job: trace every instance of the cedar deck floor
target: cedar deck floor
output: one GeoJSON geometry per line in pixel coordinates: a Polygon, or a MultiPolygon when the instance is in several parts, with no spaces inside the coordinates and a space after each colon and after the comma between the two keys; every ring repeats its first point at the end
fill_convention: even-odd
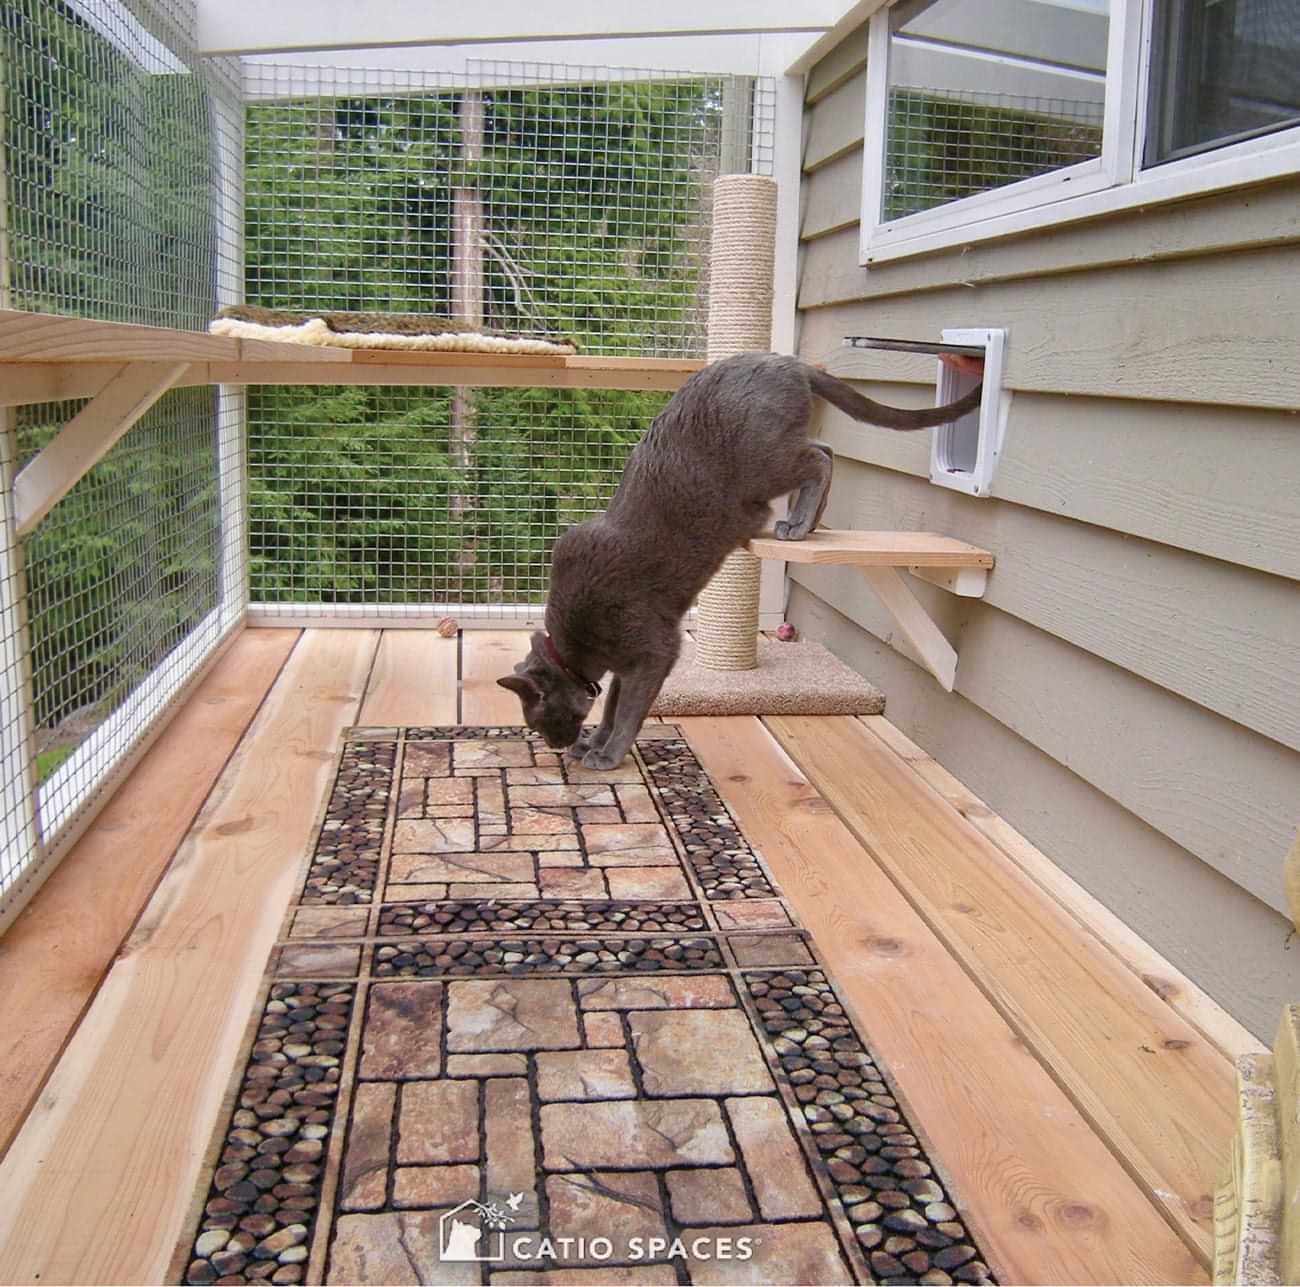
{"type": "MultiPolygon", "coordinates": [[[[581,839],[586,866],[525,860],[502,904],[541,897],[676,901],[667,915],[692,917],[673,946],[700,959],[664,972],[659,998],[624,1010],[582,1007],[589,983],[543,967],[537,980],[382,982],[395,938],[409,931],[396,900],[482,899],[397,853],[432,847],[387,837],[376,907],[304,907],[276,949],[309,854],[346,727],[498,726],[518,721],[516,700],[493,683],[523,651],[520,633],[473,631],[449,641],[422,630],[253,630],[237,638],[0,945],[0,1145],[0,1282],[164,1282],[180,1243],[193,1234],[193,1198],[224,1104],[273,948],[282,978],[313,978],[321,1014],[348,1032],[357,988],[369,994],[367,1036],[348,1036],[339,1099],[350,1098],[349,1151],[339,1173],[344,1111],[314,1172],[310,1145],[293,1155],[305,1210],[320,1187],[336,1222],[317,1221],[308,1273],[318,1272],[333,1236],[338,1280],[415,1281],[405,1266],[366,1261],[366,1222],[391,1221],[391,1244],[430,1237],[431,1219],[481,1179],[434,1140],[391,1146],[392,1128],[420,1097],[483,1095],[487,1189],[523,1187],[506,1144],[492,1145],[493,1122],[520,1115],[595,1151],[572,1164],[586,1188],[556,1180],[573,1159],[547,1160],[541,1200],[552,1221],[576,1207],[613,1222],[667,1206],[678,1224],[760,1227],[767,1246],[750,1265],[690,1266],[693,1281],[783,1281],[800,1270],[824,1282],[893,1274],[886,1239],[905,1237],[877,1183],[815,1162],[821,1105],[809,1105],[763,1018],[801,965],[806,1004],[836,1004],[817,971],[823,970],[849,1011],[832,1022],[840,1051],[856,1052],[855,1027],[896,1095],[919,1228],[927,1207],[952,1241],[967,1235],[1000,1282],[1203,1283],[1211,1247],[1212,1190],[1232,1127],[1232,1056],[1261,1046],[881,717],[680,719],[688,749],[776,884],[754,900],[721,901],[690,864],[652,850],[627,866],[590,860],[619,827],[633,827],[648,786],[665,802],[650,768],[535,821],[581,839]],[[730,1132],[697,1155],[658,1157],[640,1136],[668,1130],[660,1115],[688,1106],[730,1132]],[[518,1030],[565,1030],[562,1040],[476,1039],[473,1002],[484,987],[520,1020],[518,1030]],[[398,994],[435,1005],[446,1043],[420,1053],[428,1022],[401,1028],[406,1001],[382,1011],[398,994]],[[759,917],[786,915],[809,932],[816,962],[789,929],[742,936],[744,903],[759,917]],[[600,1154],[600,1130],[628,1130],[627,1157],[600,1154]],[[650,1203],[601,1211],[602,1184],[650,1203]],[[699,1011],[697,988],[715,989],[715,1003],[699,1011]],[[421,1074],[400,1059],[432,1060],[421,1074]]],[[[454,756],[392,733],[374,739],[421,798],[398,806],[412,828],[497,830],[488,796],[462,801],[454,756]]],[[[465,752],[462,782],[483,778],[544,784],[555,767],[517,738],[465,752]]],[[[673,1266],[645,1266],[621,1281],[686,1281],[673,1266]]],[[[612,1281],[560,1268],[549,1282],[612,1281]]],[[[895,1102],[864,1072],[871,1103],[895,1102]]]]}

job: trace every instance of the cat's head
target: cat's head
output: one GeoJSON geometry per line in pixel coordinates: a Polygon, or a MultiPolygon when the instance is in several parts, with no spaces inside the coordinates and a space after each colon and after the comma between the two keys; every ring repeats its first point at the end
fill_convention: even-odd
{"type": "Polygon", "coordinates": [[[515,666],[513,673],[495,681],[501,686],[515,693],[520,698],[525,723],[554,749],[568,747],[577,741],[595,699],[585,686],[572,678],[547,655],[544,634],[535,631],[531,637],[529,654],[515,666]]]}

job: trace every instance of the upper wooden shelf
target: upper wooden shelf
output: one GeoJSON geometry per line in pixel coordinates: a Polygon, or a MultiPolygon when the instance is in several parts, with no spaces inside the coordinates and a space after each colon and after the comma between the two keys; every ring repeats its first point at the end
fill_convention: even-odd
{"type": "MultiPolygon", "coordinates": [[[[104,364],[187,362],[191,367],[174,382],[178,386],[202,384],[357,384],[499,386],[545,386],[673,391],[706,364],[702,360],[575,355],[349,349],[227,337],[172,329],[5,310],[0,310],[0,363],[23,367],[31,375],[34,368],[61,367],[58,388],[63,397],[89,396],[98,391],[96,367],[104,364]]],[[[50,382],[31,379],[32,401],[39,401],[50,382]]]]}
{"type": "MultiPolygon", "coordinates": [[[[59,362],[284,361],[284,345],[274,342],[240,339],[174,329],[0,309],[0,362],[59,362]]],[[[293,344],[293,361],[346,364],[351,356],[345,351],[293,344]]]]}
{"type": "Polygon", "coordinates": [[[749,551],[758,557],[810,564],[834,564],[869,567],[993,568],[994,558],[990,552],[941,534],[925,532],[870,531],[818,529],[801,541],[784,541],[765,535],[749,542],[749,551]]]}

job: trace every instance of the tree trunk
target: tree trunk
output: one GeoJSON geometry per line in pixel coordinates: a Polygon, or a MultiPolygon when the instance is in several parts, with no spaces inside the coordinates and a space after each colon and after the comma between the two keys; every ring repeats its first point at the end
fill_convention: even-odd
{"type": "MultiPolygon", "coordinates": [[[[453,189],[453,240],[451,274],[451,317],[471,329],[482,326],[484,319],[483,233],[483,203],[475,183],[473,168],[482,157],[484,114],[481,92],[468,89],[463,96],[460,109],[461,161],[467,176],[463,185],[453,189]]],[[[453,465],[467,484],[474,464],[475,416],[472,392],[458,387],[452,395],[450,446],[453,465]]],[[[473,508],[474,497],[468,490],[452,494],[450,507],[453,520],[464,524],[473,508]]],[[[474,541],[466,535],[458,554],[458,565],[464,575],[475,563],[474,541]]]]}

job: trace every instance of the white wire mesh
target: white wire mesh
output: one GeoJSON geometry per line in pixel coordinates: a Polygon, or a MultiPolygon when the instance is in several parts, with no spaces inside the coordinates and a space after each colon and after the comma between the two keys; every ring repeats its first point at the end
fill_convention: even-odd
{"type": "MultiPolygon", "coordinates": [[[[511,331],[572,337],[585,352],[646,356],[704,355],[711,183],[723,169],[771,170],[774,86],[763,80],[477,60],[461,75],[261,64],[247,65],[246,243],[248,301],[272,307],[434,313],[511,331]]],[[[499,389],[473,390],[279,388],[249,391],[251,597],[258,615],[329,616],[368,604],[379,615],[461,612],[507,616],[542,603],[551,544],[563,528],[604,508],[631,447],[666,399],[662,395],[499,389]]]]}
{"type": "Polygon", "coordinates": [[[891,88],[888,100],[883,218],[888,221],[1100,156],[1102,136],[1102,104],[1086,101],[924,88],[891,88]]]}
{"type": "Polygon", "coordinates": [[[473,402],[474,437],[464,464],[457,464],[449,390],[366,387],[320,392],[304,403],[293,389],[250,389],[251,578],[255,603],[282,605],[294,615],[324,606],[369,604],[439,613],[475,606],[483,612],[543,602],[551,547],[563,529],[602,510],[616,486],[627,454],[667,395],[534,389],[476,390],[473,402]]]}
{"type": "MultiPolygon", "coordinates": [[[[0,681],[8,677],[0,738],[0,921],[32,887],[42,859],[209,655],[242,606],[230,593],[242,587],[239,398],[207,388],[171,392],[18,544],[8,538],[0,619],[0,681]],[[22,818],[36,812],[40,843],[22,818]]],[[[242,115],[236,63],[193,57],[194,0],[4,0],[0,22],[0,307],[193,329],[205,326],[220,298],[230,298],[242,279],[238,237],[242,115]]],[[[27,461],[82,405],[44,404],[6,413],[7,447],[27,461]]]]}
{"type": "Polygon", "coordinates": [[[1031,5],[1033,22],[1020,0],[989,0],[975,7],[954,0],[905,0],[889,9],[888,90],[882,219],[897,219],[1100,156],[1109,34],[1109,5],[1031,5]]]}
{"type": "MultiPolygon", "coordinates": [[[[34,730],[42,835],[53,835],[85,800],[126,747],[134,743],[221,634],[220,593],[221,557],[214,390],[199,388],[173,393],[135,426],[38,525],[25,542],[34,730]]],[[[21,409],[17,432],[24,457],[39,449],[75,411],[75,404],[21,409]]]]}

